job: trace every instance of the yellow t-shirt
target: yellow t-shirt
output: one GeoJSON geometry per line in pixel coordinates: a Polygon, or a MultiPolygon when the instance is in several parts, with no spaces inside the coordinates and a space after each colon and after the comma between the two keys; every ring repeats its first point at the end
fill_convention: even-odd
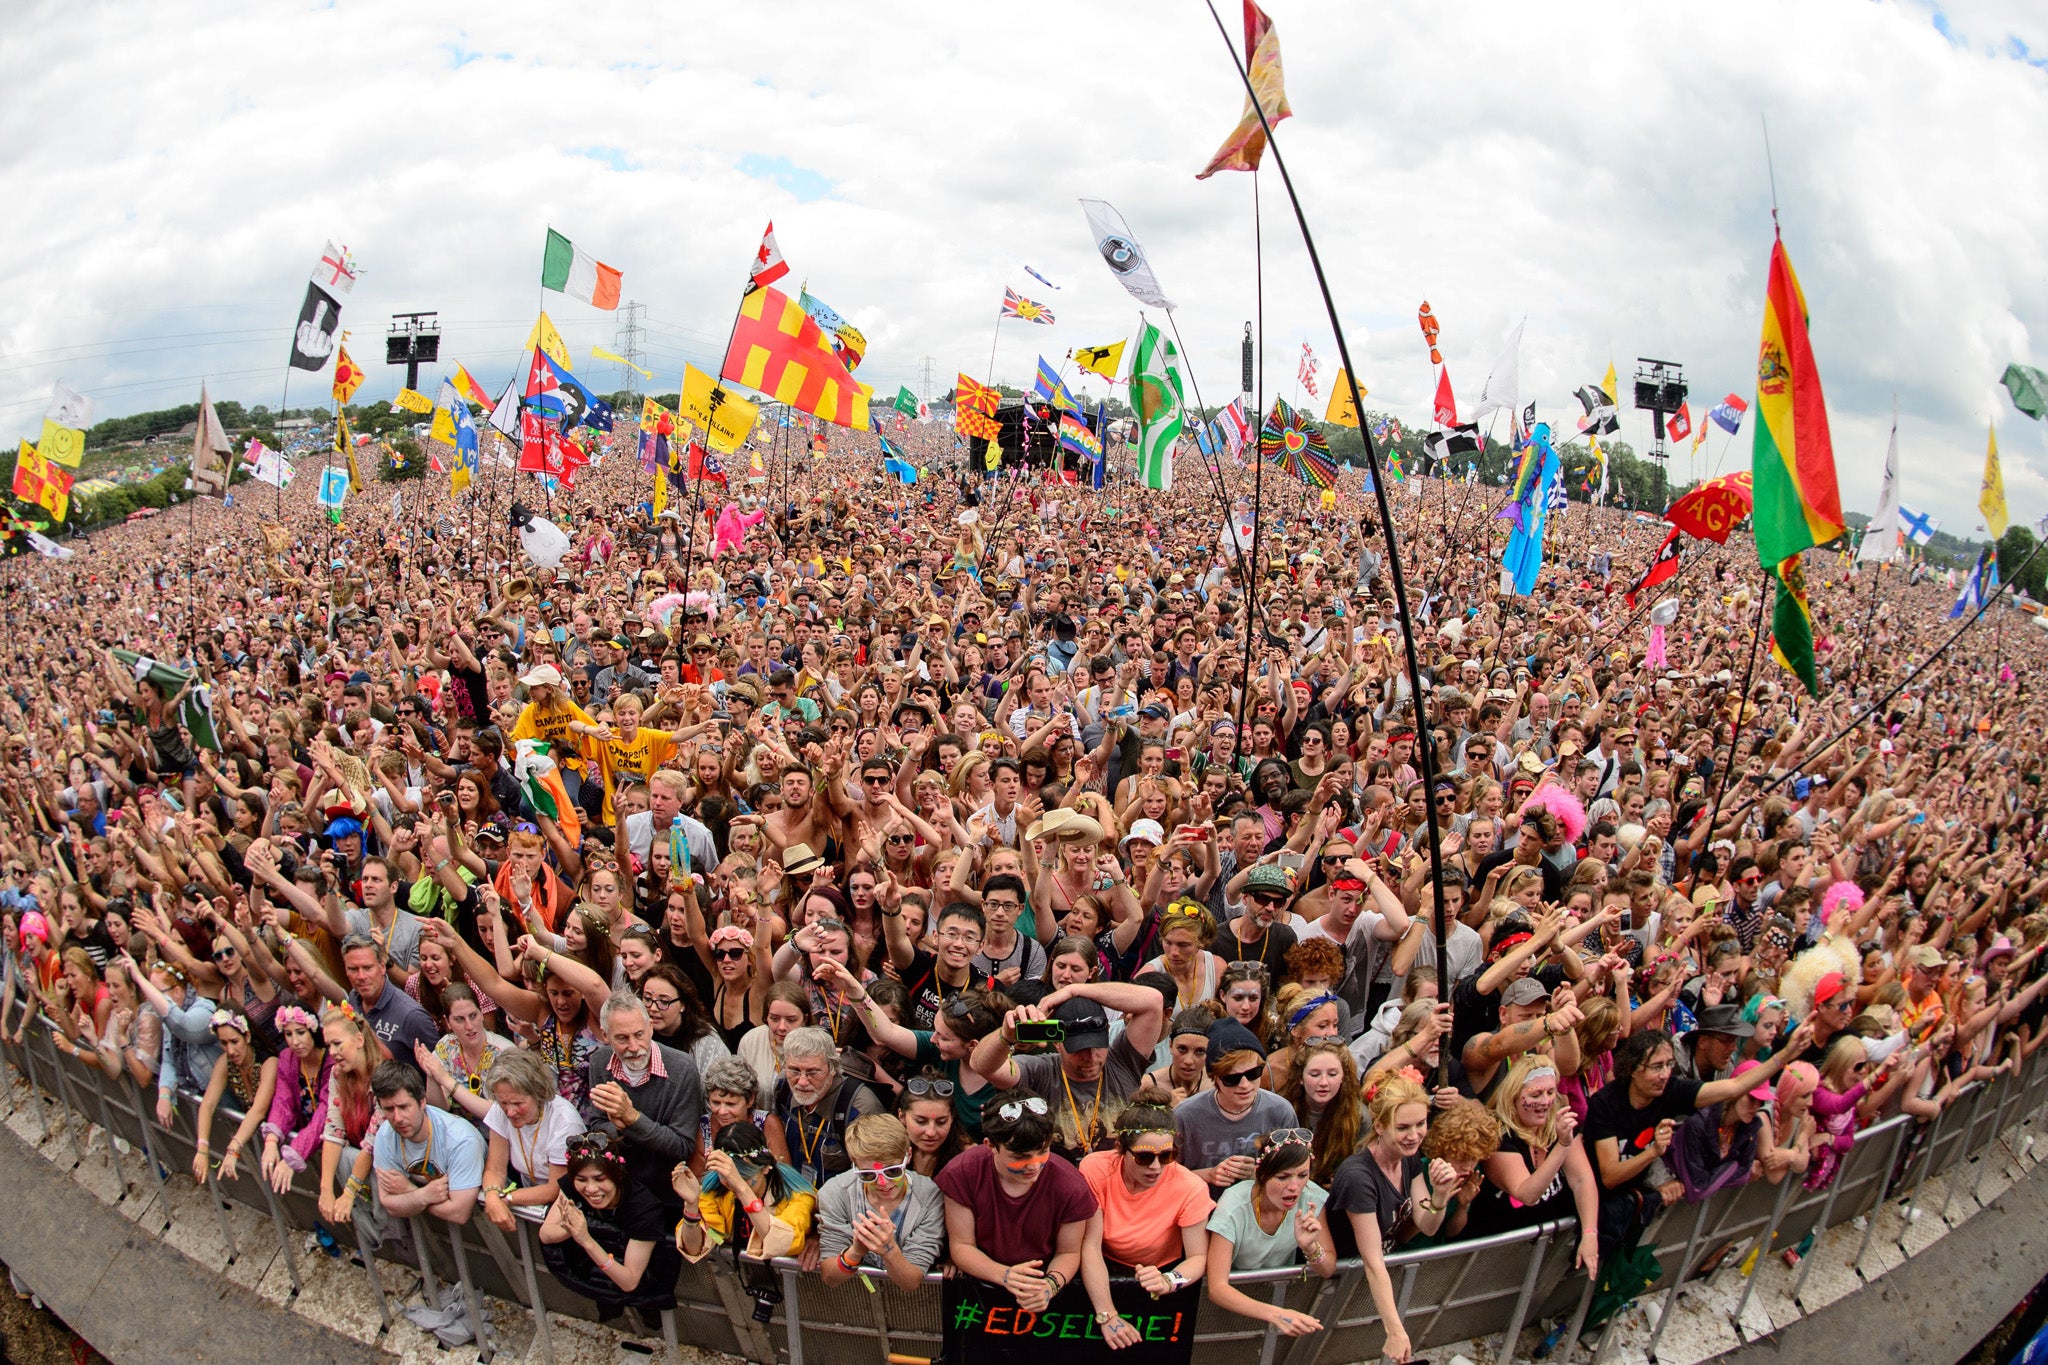
{"type": "Polygon", "coordinates": [[[559,766],[581,772],[586,770],[581,746],[569,727],[576,722],[593,726],[597,723],[572,701],[562,697],[544,711],[535,702],[528,702],[522,710],[510,737],[513,748],[522,739],[548,741],[551,745],[551,755],[559,766]]]}
{"type": "Polygon", "coordinates": [[[642,726],[630,741],[615,729],[610,741],[587,740],[588,751],[598,764],[602,773],[605,793],[602,823],[612,825],[616,818],[613,805],[617,779],[621,775],[633,775],[644,783],[651,779],[652,774],[675,754],[677,746],[670,732],[652,729],[642,726]]]}

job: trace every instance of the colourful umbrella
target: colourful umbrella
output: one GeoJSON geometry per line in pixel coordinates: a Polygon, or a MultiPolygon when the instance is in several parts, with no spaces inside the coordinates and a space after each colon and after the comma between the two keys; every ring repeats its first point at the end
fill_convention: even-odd
{"type": "Polygon", "coordinates": [[[1666,511],[1665,520],[1692,537],[1723,543],[1738,522],[1750,514],[1754,502],[1751,471],[1743,470],[1706,481],[1685,494],[1666,511]]]}
{"type": "Polygon", "coordinates": [[[1324,434],[1309,425],[1306,417],[1276,397],[1272,412],[1267,416],[1260,434],[1260,453],[1305,483],[1321,488],[1332,488],[1337,480],[1337,470],[1324,434]]]}

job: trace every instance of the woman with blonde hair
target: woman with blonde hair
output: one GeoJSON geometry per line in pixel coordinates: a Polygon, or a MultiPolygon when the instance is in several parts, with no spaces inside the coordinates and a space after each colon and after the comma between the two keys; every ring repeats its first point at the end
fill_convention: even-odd
{"type": "Polygon", "coordinates": [[[1487,1236],[1560,1218],[1575,1211],[1581,1228],[1576,1263],[1591,1276],[1597,1275],[1599,1190],[1590,1159],[1578,1134],[1578,1117],[1560,1093],[1560,1076],[1549,1058],[1526,1054],[1514,1062],[1496,1088],[1490,1107],[1502,1130],[1498,1150],[1485,1160],[1487,1183],[1473,1207],[1468,1231],[1475,1236],[1487,1236]]]}
{"type": "Polygon", "coordinates": [[[1327,1039],[1310,1042],[1292,1050],[1290,1061],[1276,1092],[1293,1106],[1299,1123],[1313,1134],[1314,1163],[1310,1174],[1315,1183],[1327,1186],[1343,1162],[1356,1152],[1361,1138],[1363,1115],[1363,1094],[1355,1059],[1340,1041],[1327,1039]]]}
{"type": "Polygon", "coordinates": [[[1462,1181],[1449,1161],[1427,1159],[1421,1154],[1429,1123],[1430,1100],[1417,1071],[1407,1068],[1380,1078],[1366,1094],[1372,1134],[1362,1149],[1343,1163],[1332,1185],[1327,1208],[1339,1255],[1356,1255],[1361,1259],[1375,1310],[1386,1330],[1382,1354],[1395,1362],[1407,1361],[1412,1351],[1385,1258],[1414,1236],[1436,1234],[1443,1226],[1451,1198],[1462,1181]]]}
{"type": "Polygon", "coordinates": [[[338,1227],[348,1226],[358,1197],[374,1206],[376,1198],[369,1182],[372,1159],[372,1139],[381,1120],[369,1084],[377,1065],[391,1056],[364,1015],[346,1002],[324,1008],[320,1018],[328,1055],[332,1058],[322,1143],[319,1200],[322,1219],[338,1227]],[[335,1177],[345,1157],[351,1161],[346,1183],[337,1191],[335,1177]]]}
{"type": "Polygon", "coordinates": [[[1295,1054],[1311,1042],[1339,1039],[1340,1035],[1340,1000],[1326,989],[1317,989],[1299,982],[1288,982],[1279,989],[1275,999],[1275,1010],[1280,1022],[1279,1045],[1269,1057],[1265,1085],[1270,1089],[1278,1090],[1290,1068],[1295,1054]]]}

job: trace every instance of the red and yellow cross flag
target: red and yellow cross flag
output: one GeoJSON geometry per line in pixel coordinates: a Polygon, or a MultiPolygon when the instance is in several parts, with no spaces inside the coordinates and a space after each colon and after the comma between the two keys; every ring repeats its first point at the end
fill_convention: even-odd
{"type": "Polygon", "coordinates": [[[757,287],[745,296],[730,346],[721,367],[721,377],[759,391],[825,421],[863,431],[869,429],[869,389],[854,379],[815,320],[797,303],[773,288],[757,287]]]}

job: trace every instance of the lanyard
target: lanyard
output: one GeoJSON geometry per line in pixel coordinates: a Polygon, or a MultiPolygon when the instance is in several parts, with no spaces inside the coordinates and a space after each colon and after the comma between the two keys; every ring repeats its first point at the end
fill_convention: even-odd
{"type": "Polygon", "coordinates": [[[1093,1149],[1099,1123],[1103,1082],[1107,1076],[1098,1077],[1090,1119],[1087,1128],[1083,1130],[1078,1110],[1067,1076],[1062,1066],[1060,1073],[1063,1087],[1068,1101],[1080,1147],[1085,1150],[1093,1149]]]}

